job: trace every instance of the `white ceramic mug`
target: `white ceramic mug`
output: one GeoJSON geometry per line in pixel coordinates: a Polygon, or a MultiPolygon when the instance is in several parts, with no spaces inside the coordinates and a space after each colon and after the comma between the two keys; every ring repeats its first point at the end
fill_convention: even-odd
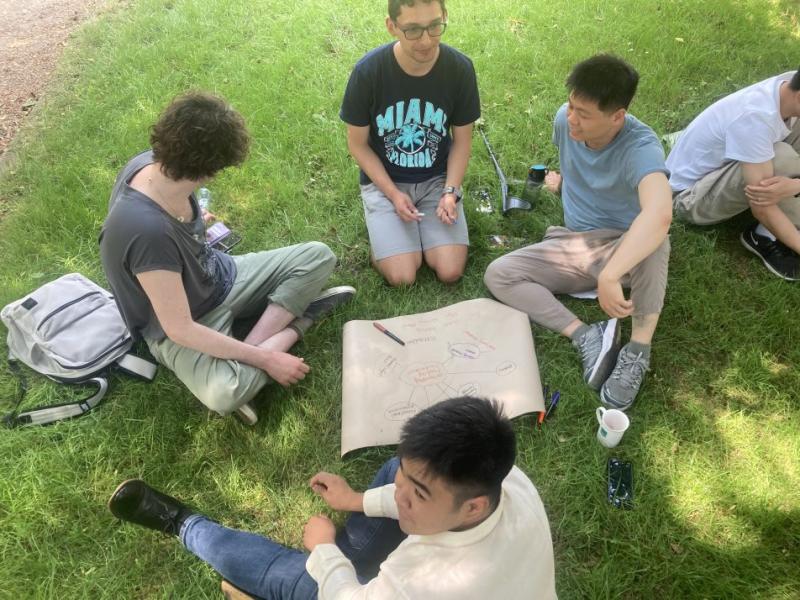
{"type": "Polygon", "coordinates": [[[616,409],[606,409],[603,407],[598,407],[596,413],[599,426],[597,433],[597,438],[600,443],[608,448],[612,448],[618,445],[624,433],[630,425],[630,420],[624,412],[616,409]]]}

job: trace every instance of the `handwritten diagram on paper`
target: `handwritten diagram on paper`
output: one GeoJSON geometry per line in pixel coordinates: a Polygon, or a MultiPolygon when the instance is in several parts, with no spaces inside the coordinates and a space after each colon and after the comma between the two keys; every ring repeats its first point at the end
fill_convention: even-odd
{"type": "Polygon", "coordinates": [[[493,398],[502,403],[508,416],[513,417],[543,409],[542,390],[528,317],[523,313],[489,299],[476,299],[459,303],[435,311],[380,320],[381,325],[406,343],[404,347],[375,328],[372,321],[350,321],[344,326],[342,438],[341,455],[359,448],[397,443],[402,425],[407,419],[423,409],[447,398],[470,395],[493,398]]]}

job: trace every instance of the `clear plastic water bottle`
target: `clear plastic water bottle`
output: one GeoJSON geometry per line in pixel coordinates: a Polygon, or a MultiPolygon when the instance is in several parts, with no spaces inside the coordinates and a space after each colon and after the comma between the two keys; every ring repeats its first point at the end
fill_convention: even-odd
{"type": "Polygon", "coordinates": [[[210,208],[212,197],[211,191],[207,187],[203,187],[198,190],[196,195],[197,203],[201,210],[210,211],[210,208]]]}
{"type": "Polygon", "coordinates": [[[544,183],[545,176],[548,171],[546,166],[541,164],[535,164],[530,166],[522,196],[522,198],[534,206],[539,198],[540,193],[544,183]]]}

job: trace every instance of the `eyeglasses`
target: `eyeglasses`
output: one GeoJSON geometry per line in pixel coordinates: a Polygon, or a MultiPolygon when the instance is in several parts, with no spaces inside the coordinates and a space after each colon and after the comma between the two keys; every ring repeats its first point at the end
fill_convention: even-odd
{"type": "Polygon", "coordinates": [[[431,37],[440,37],[444,32],[448,23],[439,21],[432,23],[426,27],[416,25],[404,29],[398,27],[403,33],[406,39],[412,41],[420,39],[426,30],[430,38],[431,37]]]}

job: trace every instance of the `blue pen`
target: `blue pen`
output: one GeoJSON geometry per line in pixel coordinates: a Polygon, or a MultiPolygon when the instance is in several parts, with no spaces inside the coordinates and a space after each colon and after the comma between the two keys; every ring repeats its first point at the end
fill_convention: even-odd
{"type": "Polygon", "coordinates": [[[549,417],[551,413],[555,408],[560,398],[560,391],[556,390],[553,394],[550,404],[545,414],[545,418],[549,417]]]}

